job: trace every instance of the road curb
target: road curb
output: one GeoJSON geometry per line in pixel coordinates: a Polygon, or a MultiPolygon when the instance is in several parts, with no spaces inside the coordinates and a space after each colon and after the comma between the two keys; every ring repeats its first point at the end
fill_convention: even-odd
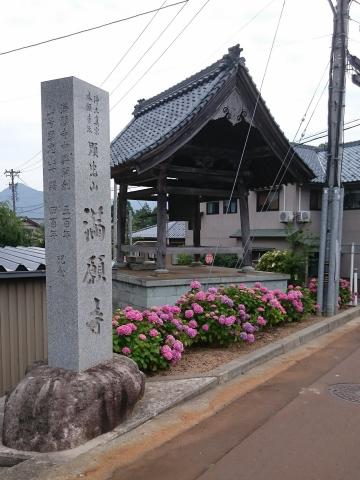
{"type": "Polygon", "coordinates": [[[247,372],[253,368],[262,364],[280,355],[287,353],[296,348],[309,342],[315,338],[323,335],[337,328],[342,326],[360,315],[360,306],[343,311],[333,317],[324,320],[316,324],[303,329],[288,336],[281,340],[277,341],[254,352],[216,368],[206,373],[206,376],[216,377],[218,380],[218,384],[222,384],[234,378],[247,372]]]}
{"type": "MultiPolygon", "coordinates": [[[[360,306],[347,310],[294,333],[283,339],[270,344],[240,358],[200,375],[193,375],[192,380],[208,377],[208,381],[189,391],[164,405],[151,411],[143,412],[142,418],[134,418],[127,423],[120,425],[113,431],[96,438],[80,447],[78,453],[73,451],[66,461],[62,452],[50,454],[36,454],[32,452],[25,452],[28,459],[12,468],[8,469],[0,469],[0,479],[9,480],[23,478],[30,480],[37,480],[40,474],[48,471],[51,476],[45,478],[52,478],[52,468],[65,463],[71,464],[83,454],[85,459],[99,448],[103,453],[115,440],[120,439],[126,434],[143,424],[178,405],[195,398],[241,375],[266,362],[289,352],[313,340],[342,326],[360,316],[360,306]]],[[[158,384],[177,383],[181,378],[157,380],[158,384]]],[[[2,454],[9,456],[22,453],[6,449],[2,454]]],[[[83,470],[80,466],[79,472],[83,470]]],[[[153,385],[156,391],[157,386],[153,385]]]]}

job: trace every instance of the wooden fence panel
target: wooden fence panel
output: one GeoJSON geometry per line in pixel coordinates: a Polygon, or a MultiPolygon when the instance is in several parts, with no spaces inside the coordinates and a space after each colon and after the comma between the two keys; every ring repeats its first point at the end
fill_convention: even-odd
{"type": "Polygon", "coordinates": [[[0,281],[0,397],[12,388],[23,378],[26,368],[36,361],[47,359],[47,331],[45,278],[15,278],[0,281]]]}

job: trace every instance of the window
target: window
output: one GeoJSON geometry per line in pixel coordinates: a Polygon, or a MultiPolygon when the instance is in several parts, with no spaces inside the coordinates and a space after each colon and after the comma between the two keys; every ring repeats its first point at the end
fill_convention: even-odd
{"type": "Polygon", "coordinates": [[[219,214],[219,201],[212,201],[206,203],[206,211],[207,215],[219,214]]]}
{"type": "Polygon", "coordinates": [[[237,213],[237,199],[232,199],[230,203],[230,205],[228,208],[229,202],[228,200],[224,200],[223,203],[223,212],[224,214],[228,213],[229,214],[233,214],[237,213]]]}
{"type": "Polygon", "coordinates": [[[347,210],[360,209],[360,190],[347,190],[349,191],[345,191],[344,200],[344,209],[347,210]]]}
{"type": "Polygon", "coordinates": [[[278,211],[279,209],[279,191],[261,190],[263,191],[257,191],[257,212],[266,211],[278,211]]]}
{"type": "Polygon", "coordinates": [[[310,190],[310,210],[321,210],[322,206],[322,190],[310,190]]]}

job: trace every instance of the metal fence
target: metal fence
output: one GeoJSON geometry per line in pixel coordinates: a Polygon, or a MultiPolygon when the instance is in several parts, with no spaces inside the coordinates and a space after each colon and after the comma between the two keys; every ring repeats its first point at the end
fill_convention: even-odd
{"type": "Polygon", "coordinates": [[[47,358],[47,331],[45,275],[39,277],[26,275],[26,276],[7,274],[5,278],[0,278],[0,397],[12,388],[23,378],[26,368],[36,361],[47,358]]]}

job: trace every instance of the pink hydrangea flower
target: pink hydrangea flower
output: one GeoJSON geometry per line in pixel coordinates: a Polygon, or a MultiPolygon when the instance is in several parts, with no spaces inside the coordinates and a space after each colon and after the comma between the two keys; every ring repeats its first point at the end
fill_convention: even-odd
{"type": "Polygon", "coordinates": [[[173,350],[175,350],[179,352],[183,352],[184,348],[183,343],[181,341],[177,340],[176,339],[173,345],[173,350]]]}
{"type": "Polygon", "coordinates": [[[209,329],[209,325],[208,324],[204,324],[203,326],[202,324],[202,331],[203,329],[206,333],[209,329]]]}
{"type": "Polygon", "coordinates": [[[143,341],[146,341],[147,339],[146,335],[144,334],[139,334],[138,338],[143,341]]]}
{"type": "Polygon", "coordinates": [[[267,323],[267,322],[262,316],[258,316],[257,319],[257,324],[261,326],[265,326],[267,323]]]}
{"type": "Polygon", "coordinates": [[[204,291],[200,291],[195,294],[195,299],[198,301],[205,301],[206,299],[206,293],[204,291]]]}
{"type": "Polygon", "coordinates": [[[131,349],[128,347],[123,347],[122,350],[121,350],[124,355],[130,355],[131,353],[131,349]]]}
{"type": "Polygon", "coordinates": [[[185,317],[188,319],[192,318],[194,315],[194,311],[190,309],[189,309],[185,311],[185,317]]]}
{"type": "Polygon", "coordinates": [[[199,281],[195,280],[193,281],[192,281],[190,285],[191,289],[196,289],[200,290],[201,288],[201,283],[199,281]]]}
{"type": "Polygon", "coordinates": [[[228,326],[230,326],[234,324],[236,320],[236,317],[234,316],[228,316],[230,317],[226,317],[225,321],[225,325],[228,326]]]}
{"type": "Polygon", "coordinates": [[[197,331],[197,330],[187,326],[184,329],[186,334],[191,338],[195,338],[198,332],[197,331]]]}
{"type": "Polygon", "coordinates": [[[157,337],[159,334],[158,330],[154,329],[152,329],[149,331],[149,335],[152,337],[157,337]]]}
{"type": "Polygon", "coordinates": [[[173,346],[173,344],[174,344],[176,340],[174,336],[172,335],[168,335],[166,338],[166,344],[169,344],[167,345],[173,346]]]}
{"type": "Polygon", "coordinates": [[[129,324],[125,324],[120,326],[116,329],[116,333],[120,336],[124,336],[123,335],[127,336],[131,335],[133,330],[129,324]]]}
{"type": "Polygon", "coordinates": [[[254,343],[255,341],[255,337],[252,333],[248,333],[247,336],[247,342],[250,343],[254,343]]]}
{"type": "Polygon", "coordinates": [[[167,345],[163,345],[160,350],[162,355],[167,361],[171,361],[173,357],[173,354],[170,347],[167,345]]]}
{"type": "Polygon", "coordinates": [[[181,352],[176,350],[172,350],[172,358],[171,362],[172,364],[176,364],[181,358],[182,357],[181,352]]]}
{"type": "Polygon", "coordinates": [[[192,304],[192,308],[195,314],[202,314],[204,311],[203,307],[201,305],[194,303],[192,304]]]}
{"type": "Polygon", "coordinates": [[[194,320],[190,320],[189,324],[188,324],[190,328],[196,328],[198,327],[198,323],[194,320]]]}

